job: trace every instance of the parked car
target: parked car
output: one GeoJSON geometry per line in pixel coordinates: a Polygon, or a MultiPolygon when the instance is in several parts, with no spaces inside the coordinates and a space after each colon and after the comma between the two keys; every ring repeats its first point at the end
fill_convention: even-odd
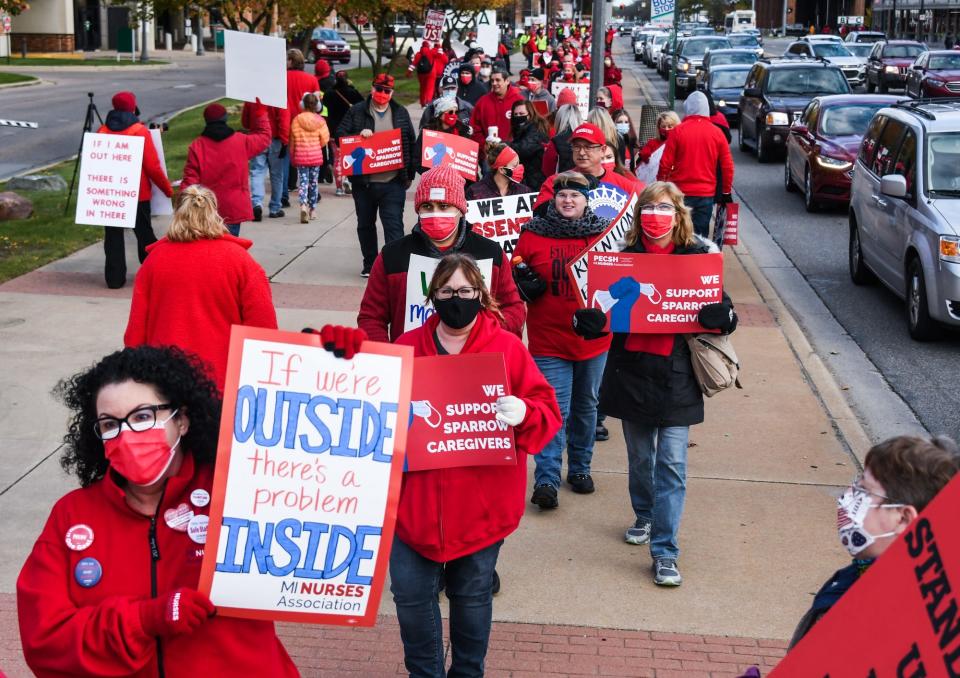
{"type": "Polygon", "coordinates": [[[898,40],[876,42],[867,60],[865,74],[867,91],[872,93],[876,90],[883,94],[891,87],[899,88],[905,85],[907,73],[919,55],[928,50],[925,44],[916,41],[898,40]]]}
{"type": "Polygon", "coordinates": [[[321,59],[340,62],[345,64],[351,62],[351,49],[349,45],[337,31],[330,28],[318,27],[312,32],[310,51],[314,61],[321,59]]]}
{"type": "Polygon", "coordinates": [[[620,23],[617,30],[617,34],[620,36],[626,35],[631,33],[636,24],[630,21],[626,21],[621,23],[620,23]]]}
{"type": "Polygon", "coordinates": [[[860,59],[865,64],[868,57],[873,48],[873,43],[864,42],[856,43],[845,42],[844,45],[849,52],[860,59]]]}
{"type": "Polygon", "coordinates": [[[639,33],[633,43],[634,60],[637,61],[645,60],[644,55],[647,45],[655,35],[667,35],[659,31],[654,31],[650,30],[639,33]]]}
{"type": "Polygon", "coordinates": [[[926,52],[920,55],[908,71],[905,86],[906,95],[920,98],[953,97],[960,95],[960,52],[953,50],[939,50],[926,52]]]}
{"type": "Polygon", "coordinates": [[[754,146],[758,161],[765,162],[784,147],[791,122],[799,117],[806,106],[816,96],[850,93],[850,87],[839,68],[825,61],[802,59],[762,59],[752,66],[739,101],[741,118],[739,132],[739,149],[746,153],[750,145],[754,146]]]}
{"type": "Polygon", "coordinates": [[[763,46],[763,37],[760,29],[754,28],[748,28],[738,32],[742,34],[744,33],[756,36],[757,40],[759,45],[763,46]]]}
{"type": "Polygon", "coordinates": [[[878,31],[850,31],[845,38],[845,42],[850,43],[863,43],[870,44],[887,39],[885,33],[878,31]]]}
{"type": "Polygon", "coordinates": [[[700,88],[711,96],[718,110],[722,112],[731,126],[737,126],[740,122],[739,100],[748,75],[751,71],[752,65],[732,64],[728,65],[712,65],[706,74],[700,88]]]}
{"type": "Polygon", "coordinates": [[[798,186],[802,188],[805,207],[808,212],[816,211],[823,203],[837,205],[849,203],[854,163],[861,141],[874,114],[882,108],[895,104],[900,98],[889,95],[862,95],[833,95],[814,98],[790,128],[786,144],[784,175],[785,190],[793,192],[798,186]]]}
{"type": "Polygon", "coordinates": [[[847,50],[844,44],[838,41],[799,41],[789,44],[783,55],[789,58],[803,57],[823,59],[839,67],[852,87],[856,87],[864,84],[865,72],[864,60],[855,56],[847,50]]]}
{"type": "Polygon", "coordinates": [[[678,96],[684,97],[696,90],[697,80],[697,68],[702,64],[705,54],[709,51],[715,49],[730,49],[730,41],[725,37],[720,36],[714,37],[705,37],[695,36],[684,40],[678,50],[676,73],[676,91],[678,96]]]}
{"type": "Polygon", "coordinates": [[[734,48],[732,49],[721,49],[711,50],[706,53],[702,63],[697,70],[697,87],[699,88],[705,81],[710,70],[716,67],[726,65],[734,65],[747,66],[746,70],[749,71],[749,67],[759,59],[753,50],[734,48]]]}
{"type": "Polygon", "coordinates": [[[712,27],[706,26],[700,26],[693,28],[690,32],[690,36],[711,36],[716,35],[716,31],[712,27]]]}
{"type": "Polygon", "coordinates": [[[763,48],[757,37],[751,33],[743,32],[740,32],[726,35],[732,48],[750,50],[754,52],[758,58],[763,57],[763,48]]]}
{"type": "Polygon", "coordinates": [[[907,330],[916,341],[936,339],[943,324],[960,327],[960,103],[912,101],[881,109],[872,119],[856,159],[849,214],[849,271],[854,284],[863,285],[877,279],[905,301],[907,330]]]}
{"type": "Polygon", "coordinates": [[[664,41],[659,52],[657,52],[657,71],[661,78],[665,80],[669,78],[670,70],[674,52],[677,52],[682,46],[683,41],[687,38],[678,38],[673,43],[669,38],[664,41]]]}
{"type": "Polygon", "coordinates": [[[643,62],[650,68],[656,68],[660,50],[665,42],[669,39],[669,33],[660,33],[650,37],[644,45],[642,57],[643,62]]]}

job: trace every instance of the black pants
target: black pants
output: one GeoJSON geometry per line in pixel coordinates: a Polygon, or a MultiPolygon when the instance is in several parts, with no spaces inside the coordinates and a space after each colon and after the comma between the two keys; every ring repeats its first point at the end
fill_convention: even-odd
{"type": "Polygon", "coordinates": [[[406,190],[403,183],[399,179],[384,183],[369,182],[365,185],[354,184],[352,193],[358,221],[357,232],[363,258],[363,270],[370,271],[379,251],[376,221],[378,212],[383,226],[385,244],[399,239],[404,236],[403,215],[406,190]]]}
{"type": "MultiPolygon", "coordinates": [[[[115,289],[123,287],[126,281],[125,234],[126,228],[116,227],[104,227],[105,279],[108,288],[115,289]]],[[[147,255],[146,247],[158,240],[152,230],[150,200],[138,202],[134,232],[137,239],[138,256],[141,264],[146,259],[147,255]]]]}

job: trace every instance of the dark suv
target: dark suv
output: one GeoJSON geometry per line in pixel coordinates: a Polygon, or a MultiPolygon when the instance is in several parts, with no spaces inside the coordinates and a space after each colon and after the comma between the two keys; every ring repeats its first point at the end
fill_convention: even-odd
{"type": "Polygon", "coordinates": [[[929,49],[923,43],[905,40],[889,40],[875,43],[873,48],[867,60],[865,75],[867,91],[872,93],[876,90],[885,94],[890,87],[900,88],[905,86],[907,74],[917,57],[929,49]]]}
{"type": "Polygon", "coordinates": [[[678,49],[678,54],[676,72],[676,89],[678,96],[684,97],[696,90],[697,76],[697,70],[702,65],[705,55],[712,49],[731,49],[730,41],[725,37],[695,36],[683,40],[678,49]]]}
{"type": "Polygon", "coordinates": [[[760,162],[766,162],[784,148],[791,123],[798,118],[806,106],[814,97],[831,94],[845,94],[850,92],[850,87],[840,68],[823,61],[786,59],[762,59],[755,64],[749,74],[739,101],[740,116],[739,141],[739,150],[746,152],[749,144],[755,146],[757,158],[760,162]]]}

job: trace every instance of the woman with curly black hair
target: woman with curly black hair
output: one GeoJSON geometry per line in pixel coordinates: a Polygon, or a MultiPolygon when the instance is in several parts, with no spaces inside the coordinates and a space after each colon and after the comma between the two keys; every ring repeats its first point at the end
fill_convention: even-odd
{"type": "Polygon", "coordinates": [[[76,475],[82,487],[58,500],[17,581],[19,623],[25,660],[37,676],[125,675],[134,676],[240,675],[252,671],[273,676],[299,675],[269,622],[219,617],[209,598],[196,590],[203,558],[221,405],[218,391],[199,359],[172,347],[141,346],[113,353],[85,371],[60,383],[55,392],[73,412],[60,462],[65,470],[76,475]]]}

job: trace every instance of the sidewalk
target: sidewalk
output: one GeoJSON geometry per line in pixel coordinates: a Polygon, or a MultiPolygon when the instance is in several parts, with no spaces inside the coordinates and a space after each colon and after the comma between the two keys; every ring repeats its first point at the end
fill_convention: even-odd
{"type": "MultiPolygon", "coordinates": [[[[489,676],[609,675],[666,676],[734,675],[751,664],[772,667],[820,583],[845,560],[835,533],[835,488],[849,482],[857,470],[774,316],[743,269],[751,260],[748,244],[727,251],[724,286],[736,303],[741,325],[733,338],[742,361],[744,390],[725,392],[707,402],[706,423],[692,429],[687,502],[681,534],[683,586],[669,591],[653,586],[647,549],[623,544],[622,532],[633,521],[627,493],[626,454],[618,422],[610,419],[611,440],[597,444],[593,471],[598,491],[585,497],[562,489],[559,510],[543,514],[530,504],[519,530],[506,541],[498,566],[504,586],[494,605],[495,622],[488,664],[489,676]]],[[[103,249],[97,244],[0,287],[0,441],[0,507],[6,527],[0,535],[0,667],[11,676],[28,675],[20,655],[13,594],[16,577],[55,500],[76,485],[56,463],[66,412],[49,396],[53,384],[121,346],[136,263],[132,235],[128,239],[130,283],[122,290],[107,290],[102,282],[103,249]]],[[[253,254],[270,276],[281,329],[354,323],[363,288],[352,198],[334,198],[332,185],[323,185],[318,221],[296,224],[296,202],[284,219],[244,225],[241,234],[254,240],[253,254]]],[[[281,635],[305,675],[372,676],[402,674],[402,651],[389,592],[381,603],[382,622],[372,629],[348,629],[282,624],[281,635]]],[[[408,229],[415,221],[410,190],[404,219],[408,229]]],[[[166,220],[155,220],[157,234],[164,232],[166,220]]],[[[627,106],[640,103],[631,91],[627,106]]]]}

